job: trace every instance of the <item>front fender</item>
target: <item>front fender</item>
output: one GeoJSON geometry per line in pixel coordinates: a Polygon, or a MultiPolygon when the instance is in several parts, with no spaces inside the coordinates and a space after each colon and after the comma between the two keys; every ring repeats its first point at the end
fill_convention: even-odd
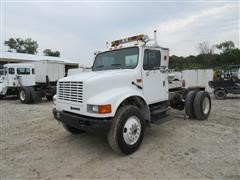
{"type": "Polygon", "coordinates": [[[119,88],[111,89],[111,90],[100,93],[95,96],[91,97],[87,102],[87,104],[98,105],[102,105],[111,104],[112,108],[112,111],[110,115],[109,113],[109,116],[114,117],[117,110],[119,106],[123,101],[129,97],[134,96],[138,96],[145,100],[146,103],[145,97],[144,99],[142,90],[138,89],[131,88],[125,87],[127,88],[119,88]]]}

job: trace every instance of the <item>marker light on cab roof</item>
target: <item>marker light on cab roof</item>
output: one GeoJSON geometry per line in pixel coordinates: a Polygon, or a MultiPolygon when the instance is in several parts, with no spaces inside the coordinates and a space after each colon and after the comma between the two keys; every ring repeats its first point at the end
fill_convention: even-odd
{"type": "Polygon", "coordinates": [[[139,34],[141,35],[138,35],[122,39],[114,41],[111,42],[111,46],[113,47],[114,46],[118,46],[118,45],[130,42],[137,41],[141,40],[142,42],[144,40],[146,36],[143,34],[139,34]]]}

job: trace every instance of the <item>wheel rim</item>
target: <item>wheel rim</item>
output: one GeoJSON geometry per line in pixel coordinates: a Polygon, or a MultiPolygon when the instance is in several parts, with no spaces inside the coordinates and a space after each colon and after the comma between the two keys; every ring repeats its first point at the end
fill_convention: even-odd
{"type": "Polygon", "coordinates": [[[129,118],[128,119],[125,124],[123,130],[123,137],[125,142],[129,145],[134,145],[132,144],[136,143],[140,136],[141,132],[141,124],[139,118],[135,117],[137,116],[133,116],[129,118]]]}
{"type": "Polygon", "coordinates": [[[203,106],[203,112],[204,114],[208,114],[210,109],[210,101],[208,97],[205,97],[203,101],[202,108],[203,106]]]}
{"type": "Polygon", "coordinates": [[[219,92],[218,95],[220,97],[224,97],[224,93],[223,92],[219,92]]]}
{"type": "Polygon", "coordinates": [[[25,93],[22,89],[20,92],[20,98],[23,102],[24,101],[26,96],[25,97],[25,93]]]}

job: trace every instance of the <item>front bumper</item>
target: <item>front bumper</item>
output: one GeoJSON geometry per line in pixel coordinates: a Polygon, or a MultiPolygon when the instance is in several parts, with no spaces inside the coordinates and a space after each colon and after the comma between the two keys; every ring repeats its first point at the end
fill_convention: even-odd
{"type": "Polygon", "coordinates": [[[111,122],[112,118],[98,118],[85,116],[77,114],[64,111],[59,111],[55,109],[57,108],[53,108],[53,114],[55,119],[69,126],[79,129],[89,130],[95,128],[100,128],[109,129],[111,122]]]}

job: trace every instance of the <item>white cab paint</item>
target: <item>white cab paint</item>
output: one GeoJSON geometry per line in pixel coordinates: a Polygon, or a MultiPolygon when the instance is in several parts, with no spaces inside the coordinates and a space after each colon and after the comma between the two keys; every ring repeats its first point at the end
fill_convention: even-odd
{"type": "Polygon", "coordinates": [[[137,96],[144,100],[146,104],[150,104],[164,101],[168,100],[168,76],[167,71],[161,71],[160,68],[153,70],[143,70],[143,65],[144,49],[155,49],[161,51],[160,65],[167,69],[168,65],[169,57],[169,50],[165,48],[157,47],[149,47],[141,44],[133,46],[139,48],[139,53],[138,62],[137,66],[133,69],[121,69],[107,70],[97,71],[83,72],[76,75],[66,77],[59,80],[58,83],[67,83],[82,82],[82,102],[75,102],[59,98],[59,88],[57,89],[56,104],[55,106],[58,111],[66,111],[82,115],[93,117],[111,117],[115,116],[115,114],[120,104],[126,99],[133,96],[137,96]],[[111,104],[112,112],[108,114],[100,114],[96,113],[88,112],[87,105],[105,105],[107,104],[111,104]],[[138,88],[136,85],[143,88],[138,88]],[[143,81],[136,81],[140,79],[143,81]],[[134,82],[136,86],[131,83],[134,82]],[[166,56],[164,61],[164,56],[166,56]]]}

